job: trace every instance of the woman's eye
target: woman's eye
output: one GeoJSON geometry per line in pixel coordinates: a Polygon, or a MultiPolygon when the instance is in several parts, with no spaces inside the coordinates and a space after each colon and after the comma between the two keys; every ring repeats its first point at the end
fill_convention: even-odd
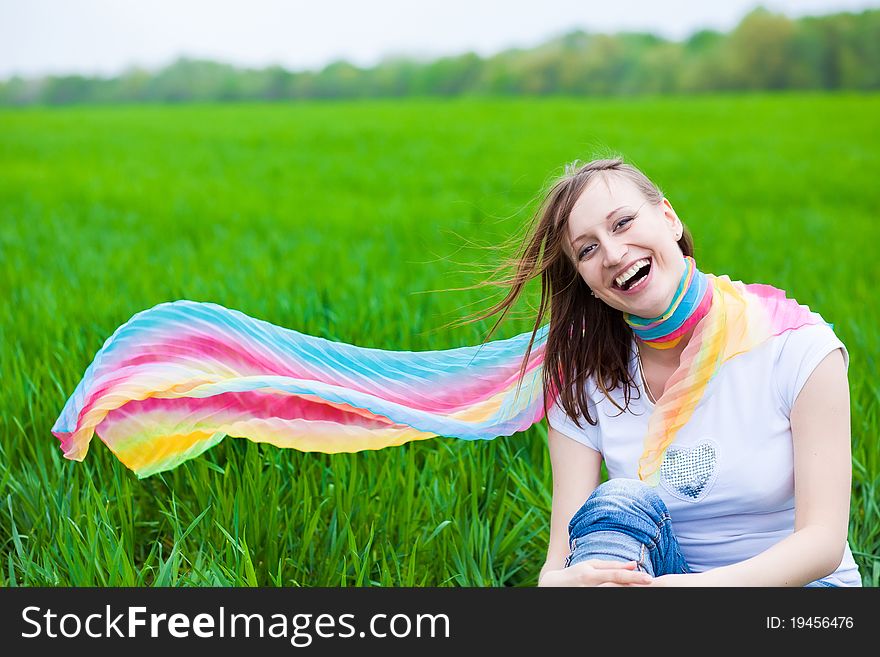
{"type": "MultiPolygon", "coordinates": [[[[633,221],[635,217],[623,217],[617,224],[615,228],[618,228],[622,226],[626,226],[633,221]]],[[[592,252],[592,245],[591,245],[581,250],[579,254],[579,260],[581,260],[592,252]]]]}

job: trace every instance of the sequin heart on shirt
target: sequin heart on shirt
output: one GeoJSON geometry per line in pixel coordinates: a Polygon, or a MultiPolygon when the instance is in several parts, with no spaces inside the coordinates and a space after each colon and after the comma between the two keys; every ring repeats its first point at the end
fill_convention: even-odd
{"type": "Polygon", "coordinates": [[[717,450],[715,444],[710,441],[704,441],[690,448],[668,447],[660,469],[661,481],[666,489],[678,497],[687,501],[695,502],[705,497],[715,480],[717,460],[717,450]]]}

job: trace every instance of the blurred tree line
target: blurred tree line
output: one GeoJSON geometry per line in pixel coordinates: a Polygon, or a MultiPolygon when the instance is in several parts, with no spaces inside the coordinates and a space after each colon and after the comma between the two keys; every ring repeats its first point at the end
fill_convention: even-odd
{"type": "Polygon", "coordinates": [[[630,95],[752,90],[875,90],[880,88],[880,10],[794,19],[759,8],[749,12],[729,34],[704,29],[679,42],[644,33],[596,34],[576,31],[532,49],[511,49],[484,59],[472,53],[425,62],[404,58],[386,59],[373,68],[361,68],[340,60],[319,71],[292,72],[278,66],[247,71],[216,62],[182,59],[155,73],[134,69],[112,79],[77,76],[53,76],[32,80],[15,77],[0,83],[0,105],[144,102],[166,102],[473,95],[630,95]]]}

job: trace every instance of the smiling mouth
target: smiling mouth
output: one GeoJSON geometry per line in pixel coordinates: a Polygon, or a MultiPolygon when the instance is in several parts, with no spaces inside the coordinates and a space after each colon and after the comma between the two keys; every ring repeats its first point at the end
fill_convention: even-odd
{"type": "Polygon", "coordinates": [[[622,287],[617,284],[616,279],[612,284],[613,289],[627,291],[636,287],[647,277],[650,272],[652,266],[653,260],[649,258],[649,262],[637,271],[631,278],[626,281],[622,287]]]}

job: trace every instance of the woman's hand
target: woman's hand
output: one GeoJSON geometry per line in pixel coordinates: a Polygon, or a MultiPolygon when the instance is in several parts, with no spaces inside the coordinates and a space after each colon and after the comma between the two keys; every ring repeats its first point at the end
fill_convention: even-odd
{"type": "Polygon", "coordinates": [[[694,574],[666,574],[655,578],[649,586],[676,587],[698,586],[698,581],[694,574]]]}
{"type": "Polygon", "coordinates": [[[578,587],[611,585],[648,585],[652,580],[651,576],[636,569],[636,561],[626,562],[594,559],[590,559],[559,570],[546,571],[538,583],[539,587],[565,586],[578,587]]]}
{"type": "MultiPolygon", "coordinates": [[[[709,582],[705,580],[703,573],[689,573],[685,574],[668,574],[654,577],[647,586],[654,587],[685,587],[712,586],[709,582]]],[[[605,584],[608,586],[620,586],[620,584],[605,584]]],[[[629,586],[632,584],[623,584],[629,586]]]]}

